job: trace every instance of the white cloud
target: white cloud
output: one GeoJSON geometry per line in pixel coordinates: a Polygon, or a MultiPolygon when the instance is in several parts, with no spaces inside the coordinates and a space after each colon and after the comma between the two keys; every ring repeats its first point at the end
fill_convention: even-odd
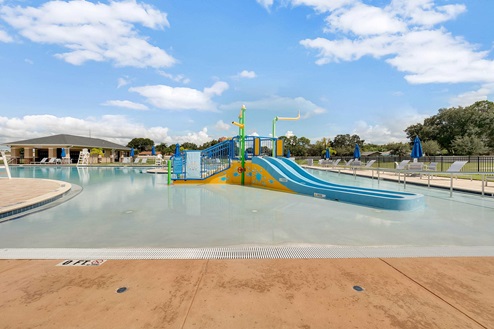
{"type": "Polygon", "coordinates": [[[186,142],[190,142],[195,144],[199,146],[207,142],[212,140],[212,137],[209,136],[207,128],[206,127],[202,129],[202,130],[198,132],[188,133],[185,135],[179,136],[175,136],[173,137],[174,143],[177,142],[181,144],[182,144],[186,142]]]}
{"type": "Polygon", "coordinates": [[[88,61],[111,61],[117,66],[150,67],[158,68],[171,66],[176,63],[175,59],[163,50],[150,44],[145,36],[140,36],[134,25],[139,24],[150,29],[162,29],[169,26],[166,13],[161,12],[150,5],[139,3],[135,1],[111,2],[107,4],[78,0],[80,1],[49,1],[38,7],[4,6],[0,8],[0,17],[14,28],[18,30],[21,35],[34,42],[60,45],[69,51],[54,55],[74,65],[80,65],[88,61]]]}
{"type": "Polygon", "coordinates": [[[369,123],[362,120],[356,122],[352,134],[358,134],[366,143],[385,144],[392,142],[407,142],[406,134],[404,131],[407,127],[418,122],[422,122],[426,118],[431,116],[429,115],[417,113],[415,110],[407,109],[400,109],[400,111],[394,112],[389,112],[388,116],[384,118],[380,118],[375,121],[380,123],[379,124],[369,123]]]}
{"type": "Polygon", "coordinates": [[[230,129],[232,125],[224,123],[223,120],[219,120],[215,125],[214,128],[217,130],[222,130],[226,131],[230,129]]]}
{"type": "Polygon", "coordinates": [[[433,0],[417,0],[413,1],[407,0],[393,0],[389,7],[390,10],[396,14],[406,18],[409,23],[424,26],[431,26],[448,21],[455,18],[466,11],[466,6],[461,4],[438,6],[435,5],[433,0]]]}
{"type": "Polygon", "coordinates": [[[177,143],[192,142],[200,145],[213,139],[207,133],[206,127],[197,132],[190,132],[185,135],[169,136],[169,128],[157,126],[155,127],[147,127],[132,120],[125,116],[115,115],[105,115],[101,117],[95,117],[82,119],[71,117],[58,117],[51,115],[31,115],[18,118],[0,117],[0,143],[4,143],[56,134],[69,134],[81,136],[88,136],[91,129],[91,137],[105,139],[125,146],[131,139],[140,137],[149,138],[158,144],[163,142],[168,144],[177,143]]]}
{"type": "Polygon", "coordinates": [[[389,59],[386,61],[400,71],[410,73],[404,77],[408,82],[417,84],[430,83],[487,82],[494,81],[494,61],[486,59],[488,52],[476,52],[474,46],[460,38],[456,38],[442,30],[428,31],[417,31],[406,34],[396,43],[398,50],[395,57],[389,59]]]}
{"type": "Polygon", "coordinates": [[[117,88],[120,88],[129,84],[130,84],[130,80],[126,77],[124,78],[119,78],[117,82],[117,88]]]}
{"type": "Polygon", "coordinates": [[[257,2],[258,3],[266,9],[269,10],[270,8],[273,4],[274,0],[256,0],[257,2]]]}
{"type": "Polygon", "coordinates": [[[404,32],[407,30],[407,25],[398,19],[391,13],[377,7],[365,5],[360,3],[348,9],[342,10],[336,10],[325,19],[329,26],[329,31],[334,30],[340,30],[347,33],[351,32],[357,35],[369,35],[404,32]]]}
{"type": "Polygon", "coordinates": [[[158,74],[171,80],[177,82],[181,83],[186,84],[190,83],[190,79],[181,74],[177,75],[173,75],[164,71],[158,71],[158,74]]]}
{"type": "Polygon", "coordinates": [[[148,108],[146,105],[133,102],[126,100],[109,100],[101,104],[104,106],[110,106],[121,107],[136,110],[148,110],[148,108]]]}
{"type": "Polygon", "coordinates": [[[286,137],[292,137],[296,135],[292,132],[294,131],[287,131],[285,134],[286,137]]]}
{"type": "Polygon", "coordinates": [[[0,30],[0,42],[9,43],[9,42],[13,42],[13,38],[4,31],[2,30],[0,30]]]}
{"type": "Polygon", "coordinates": [[[494,83],[489,83],[491,84],[486,84],[481,86],[478,90],[466,92],[454,97],[450,101],[450,105],[454,107],[459,106],[468,106],[478,101],[487,100],[489,96],[494,95],[494,83]]]}
{"type": "Polygon", "coordinates": [[[254,71],[250,71],[244,70],[238,74],[237,77],[239,78],[243,78],[252,79],[257,77],[256,73],[254,71]]]}
{"type": "Polygon", "coordinates": [[[433,29],[433,25],[455,18],[467,9],[462,5],[436,6],[433,0],[394,0],[390,5],[384,8],[375,7],[358,2],[338,8],[327,17],[326,22],[330,25],[326,31],[340,32],[345,33],[342,38],[335,39],[319,38],[301,40],[300,45],[318,51],[316,64],[320,65],[342,61],[355,61],[366,55],[378,58],[386,57],[386,62],[398,70],[406,73],[405,78],[409,83],[417,84],[434,83],[459,83],[466,82],[489,83],[494,82],[494,61],[488,58],[489,52],[480,50],[462,38],[454,36],[443,28],[433,29]]]}
{"type": "Polygon", "coordinates": [[[164,85],[157,85],[137,87],[130,88],[129,91],[139,93],[141,96],[146,97],[148,102],[157,108],[174,111],[192,110],[205,111],[216,111],[216,104],[210,99],[214,96],[221,95],[224,91],[228,89],[228,84],[222,81],[218,81],[208,88],[204,88],[204,91],[200,91],[195,89],[182,87],[176,87],[176,88],[164,85]]]}

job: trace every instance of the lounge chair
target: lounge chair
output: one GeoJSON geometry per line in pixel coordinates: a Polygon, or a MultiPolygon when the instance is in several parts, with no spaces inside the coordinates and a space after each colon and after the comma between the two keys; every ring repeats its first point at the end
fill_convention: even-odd
{"type": "Polygon", "coordinates": [[[401,163],[395,162],[396,168],[394,169],[401,170],[405,169],[406,165],[411,161],[409,160],[402,160],[404,161],[399,162],[401,163]]]}
{"type": "Polygon", "coordinates": [[[43,158],[41,161],[37,162],[32,162],[32,164],[45,164],[47,162],[48,158],[43,158]]]}
{"type": "Polygon", "coordinates": [[[134,164],[139,164],[139,163],[141,159],[142,158],[137,158],[135,159],[134,160],[134,164]]]}
{"type": "Polygon", "coordinates": [[[44,163],[49,164],[56,164],[61,163],[61,160],[57,158],[51,158],[46,162],[44,163]]]}
{"type": "Polygon", "coordinates": [[[141,163],[143,164],[147,164],[147,160],[149,159],[146,158],[142,158],[141,163]]]}
{"type": "Polygon", "coordinates": [[[448,172],[460,172],[460,171],[465,164],[469,162],[467,161],[456,161],[445,171],[448,172]]]}
{"type": "Polygon", "coordinates": [[[333,166],[331,167],[336,167],[339,163],[341,160],[342,159],[337,159],[333,161],[331,165],[333,166]]]}
{"type": "Polygon", "coordinates": [[[369,160],[371,161],[367,162],[365,166],[363,167],[368,168],[372,167],[372,165],[377,161],[375,160],[369,160]]]}
{"type": "Polygon", "coordinates": [[[353,163],[354,159],[349,159],[351,160],[346,161],[345,166],[349,166],[353,163]]]}
{"type": "Polygon", "coordinates": [[[438,162],[432,162],[427,166],[426,170],[429,171],[437,171],[438,162]]]}

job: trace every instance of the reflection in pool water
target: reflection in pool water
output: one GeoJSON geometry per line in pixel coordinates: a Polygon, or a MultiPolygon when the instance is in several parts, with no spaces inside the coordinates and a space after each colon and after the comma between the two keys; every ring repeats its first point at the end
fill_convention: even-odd
{"type": "MultiPolygon", "coordinates": [[[[146,174],[146,168],[130,168],[14,167],[11,174],[16,177],[59,179],[82,186],[83,190],[78,196],[58,206],[17,219],[0,224],[0,248],[55,247],[91,248],[146,247],[202,247],[260,245],[265,246],[284,245],[401,246],[494,246],[494,199],[458,193],[449,198],[449,191],[407,185],[407,191],[425,195],[425,207],[412,211],[389,211],[341,203],[303,196],[248,187],[224,185],[167,186],[167,175],[146,174]]],[[[403,185],[367,179],[318,171],[312,171],[316,176],[338,183],[396,190],[403,190],[403,185]]]]}

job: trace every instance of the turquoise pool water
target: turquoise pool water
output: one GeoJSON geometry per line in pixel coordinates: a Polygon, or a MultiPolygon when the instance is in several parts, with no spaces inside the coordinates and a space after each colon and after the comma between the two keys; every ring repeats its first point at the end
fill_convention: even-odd
{"type": "MultiPolygon", "coordinates": [[[[406,191],[423,194],[425,198],[425,207],[412,211],[388,211],[330,201],[304,196],[240,186],[220,185],[168,186],[166,175],[147,174],[145,168],[107,168],[45,167],[12,167],[13,177],[44,178],[63,180],[83,187],[83,192],[63,204],[13,220],[0,223],[0,248],[150,248],[252,246],[309,245],[354,246],[494,246],[494,198],[455,192],[451,199],[448,190],[426,188],[407,184],[406,191]]],[[[393,182],[385,182],[326,172],[310,171],[320,178],[344,184],[403,191],[403,186],[393,182]]]]}

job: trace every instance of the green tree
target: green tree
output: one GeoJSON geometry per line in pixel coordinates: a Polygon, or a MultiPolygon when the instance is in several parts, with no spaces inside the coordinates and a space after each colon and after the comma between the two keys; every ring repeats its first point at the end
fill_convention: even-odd
{"type": "Polygon", "coordinates": [[[337,154],[342,155],[352,155],[355,148],[355,144],[357,144],[362,148],[363,148],[365,141],[360,139],[360,138],[357,134],[352,135],[346,134],[344,135],[340,134],[335,137],[332,143],[332,146],[335,150],[337,154]]]}
{"type": "Polygon", "coordinates": [[[457,144],[463,145],[468,138],[465,141],[459,140],[455,143],[455,138],[471,137],[475,137],[484,143],[484,145],[494,151],[494,103],[489,101],[479,101],[467,107],[455,107],[438,110],[438,114],[424,120],[423,124],[418,123],[410,126],[405,129],[407,136],[412,143],[414,136],[419,136],[423,142],[429,140],[433,140],[437,141],[442,149],[446,149],[449,154],[457,153],[459,149],[457,144]]]}
{"type": "Polygon", "coordinates": [[[127,145],[127,147],[132,148],[134,148],[137,152],[141,152],[147,150],[151,150],[154,145],[154,141],[148,138],[133,138],[127,145]]]}
{"type": "Polygon", "coordinates": [[[182,144],[181,147],[182,150],[197,150],[200,148],[195,144],[196,143],[186,142],[182,144]]]}
{"type": "Polygon", "coordinates": [[[429,141],[422,142],[422,147],[424,154],[429,156],[438,154],[441,152],[441,148],[438,142],[433,140],[427,140],[429,141]]]}
{"type": "Polygon", "coordinates": [[[408,155],[411,153],[411,149],[409,144],[407,143],[391,143],[386,145],[386,149],[390,151],[393,155],[403,156],[408,155]]]}
{"type": "Polygon", "coordinates": [[[459,136],[454,139],[453,143],[453,147],[455,154],[462,155],[477,155],[481,154],[486,153],[488,149],[485,146],[484,142],[479,138],[475,136],[459,136]]]}

